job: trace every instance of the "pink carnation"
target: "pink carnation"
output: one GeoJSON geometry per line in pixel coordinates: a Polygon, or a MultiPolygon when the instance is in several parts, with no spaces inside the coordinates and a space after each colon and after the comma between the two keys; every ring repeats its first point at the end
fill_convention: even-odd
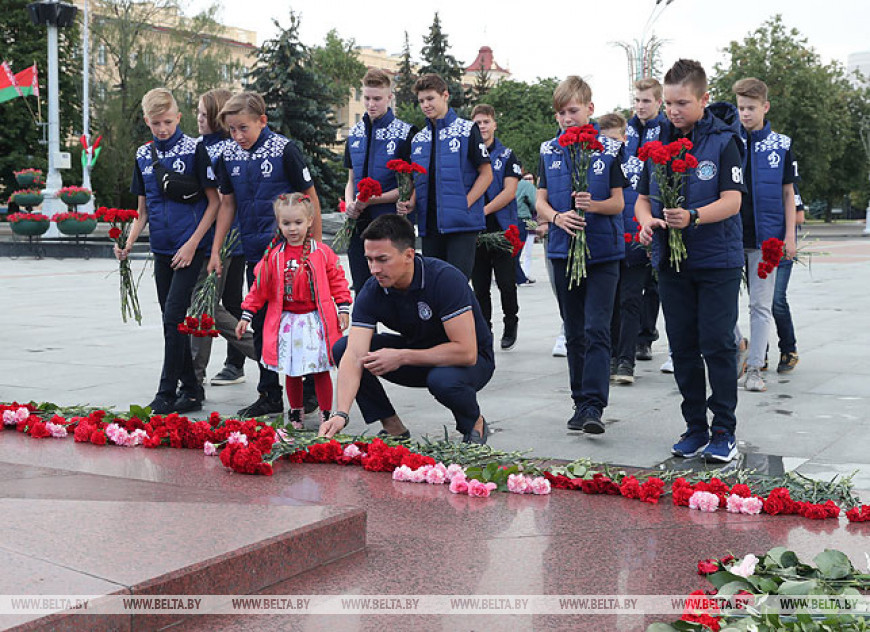
{"type": "Polygon", "coordinates": [[[248,445],[248,440],[246,435],[238,431],[235,431],[229,435],[228,440],[228,444],[235,444],[248,445]]]}
{"type": "Polygon", "coordinates": [[[62,425],[50,422],[46,422],[46,428],[53,438],[62,438],[67,436],[68,434],[66,427],[62,425]]]}
{"type": "Polygon", "coordinates": [[[352,443],[346,446],[343,451],[343,456],[352,459],[359,457],[363,454],[359,447],[352,443]]]}
{"type": "Polygon", "coordinates": [[[463,472],[462,474],[456,474],[451,480],[449,488],[450,491],[455,494],[463,494],[468,492],[469,485],[463,472]]]}
{"type": "Polygon", "coordinates": [[[730,494],[727,499],[727,511],[731,513],[741,513],[743,505],[744,500],[741,496],[734,494],[730,494]]]}
{"type": "Polygon", "coordinates": [[[276,432],[275,441],[274,443],[278,443],[280,441],[291,443],[294,441],[289,435],[285,429],[278,428],[274,431],[276,432]]]}
{"type": "Polygon", "coordinates": [[[531,493],[531,487],[530,482],[523,474],[509,474],[507,483],[508,491],[512,493],[519,494],[531,493]]]}
{"type": "Polygon", "coordinates": [[[545,495],[551,493],[551,484],[546,478],[542,477],[537,477],[531,481],[530,485],[532,493],[536,495],[545,495]]]}
{"type": "Polygon", "coordinates": [[[446,469],[447,474],[447,478],[452,481],[455,476],[460,475],[465,478],[464,469],[461,465],[455,464],[450,464],[446,469]]]}
{"type": "Polygon", "coordinates": [[[205,456],[216,456],[217,452],[216,446],[211,442],[206,441],[203,448],[205,456]]]}
{"type": "Polygon", "coordinates": [[[14,425],[17,423],[15,411],[11,410],[12,409],[8,409],[3,412],[3,425],[14,425]]]}
{"type": "Polygon", "coordinates": [[[25,407],[19,407],[15,413],[15,417],[16,423],[26,421],[30,415],[30,411],[25,407]]]}
{"type": "Polygon", "coordinates": [[[762,499],[755,497],[751,497],[744,499],[741,509],[741,513],[752,515],[756,515],[761,512],[763,505],[762,499]]]}
{"type": "Polygon", "coordinates": [[[426,482],[429,484],[443,484],[447,482],[447,469],[440,463],[430,467],[426,474],[426,482]]]}
{"type": "Polygon", "coordinates": [[[393,470],[392,476],[393,480],[403,482],[411,482],[412,471],[407,465],[403,465],[393,470]]]}
{"type": "Polygon", "coordinates": [[[476,479],[473,479],[468,482],[468,495],[474,497],[483,497],[481,498],[489,497],[491,492],[497,488],[497,484],[490,482],[486,483],[482,483],[476,479]]]}
{"type": "Polygon", "coordinates": [[[709,492],[697,491],[692,494],[689,500],[689,507],[692,509],[696,509],[705,512],[714,512],[717,510],[719,503],[719,499],[717,495],[709,492]]]}

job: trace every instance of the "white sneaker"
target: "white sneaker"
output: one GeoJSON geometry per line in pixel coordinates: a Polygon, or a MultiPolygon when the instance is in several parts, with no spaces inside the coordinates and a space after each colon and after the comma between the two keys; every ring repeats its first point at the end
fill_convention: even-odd
{"type": "Polygon", "coordinates": [[[565,337],[562,333],[557,338],[555,342],[554,346],[552,350],[552,355],[555,357],[567,357],[567,351],[565,337]]]}
{"type": "Polygon", "coordinates": [[[670,374],[674,373],[674,369],[672,357],[671,359],[670,355],[665,362],[661,365],[660,370],[661,372],[670,374]]]}
{"type": "Polygon", "coordinates": [[[761,374],[760,368],[756,367],[749,367],[746,372],[744,383],[744,387],[745,391],[760,392],[766,391],[766,386],[761,374]]]}

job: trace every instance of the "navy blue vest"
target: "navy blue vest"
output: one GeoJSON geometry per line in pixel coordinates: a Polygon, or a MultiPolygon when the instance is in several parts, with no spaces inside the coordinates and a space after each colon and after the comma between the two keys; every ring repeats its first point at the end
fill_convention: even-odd
{"type": "MultiPolygon", "coordinates": [[[[222,132],[216,132],[200,136],[197,140],[202,142],[206,149],[211,160],[213,167],[216,167],[220,157],[226,148],[232,145],[234,141],[222,132]]],[[[243,254],[243,250],[239,240],[231,253],[231,256],[238,256],[243,254]]],[[[236,217],[232,223],[231,228],[239,229],[238,218],[236,217]]]]}
{"type": "MultiPolygon", "coordinates": [[[[625,254],[625,247],[622,214],[604,215],[586,212],[586,231],[589,254],[587,265],[591,265],[623,259],[625,254]]],[[[542,143],[540,152],[546,176],[548,202],[556,212],[564,212],[573,209],[570,154],[567,149],[559,146],[558,137],[542,143]]],[[[611,195],[610,184],[612,163],[619,159],[622,143],[601,135],[598,139],[604,146],[604,152],[594,152],[587,173],[588,190],[593,200],[600,201],[609,199],[611,195]]],[[[548,238],[548,259],[567,259],[571,238],[564,230],[552,226],[548,238]]]]}
{"type": "MultiPolygon", "coordinates": [[[[386,168],[386,162],[400,157],[397,153],[410,132],[412,126],[396,118],[390,107],[384,115],[372,123],[368,114],[349,131],[347,143],[354,175],[354,190],[364,177],[373,178],[381,184],[383,193],[396,189],[397,185],[395,172],[386,168]],[[371,147],[368,151],[368,163],[366,166],[366,156],[369,139],[369,132],[371,132],[371,147]]],[[[372,219],[384,214],[396,212],[396,205],[393,203],[368,206],[363,212],[363,216],[372,219]]]]}
{"type": "MultiPolygon", "coordinates": [[[[624,232],[630,234],[633,239],[638,229],[638,224],[635,218],[635,204],[638,197],[637,187],[642,175],[644,164],[634,155],[629,155],[626,146],[623,150],[621,165],[623,173],[631,186],[623,188],[624,203],[623,214],[624,232]]],[[[648,264],[649,259],[644,248],[633,240],[630,244],[626,242],[626,264],[630,266],[648,264]]]]}
{"type": "Polygon", "coordinates": [[[751,162],[752,200],[756,232],[757,248],[768,238],[784,239],[785,230],[785,213],[782,194],[784,170],[793,168],[792,164],[785,164],[786,156],[791,145],[791,139],[787,136],[771,131],[769,122],[765,122],[763,129],[751,133],[749,139],[745,129],[741,126],[741,136],[748,151],[753,152],[751,161],[744,157],[744,171],[747,162],[751,162]]]}
{"type": "MultiPolygon", "coordinates": [[[[193,234],[203,217],[208,201],[204,198],[193,204],[176,202],[165,197],[160,190],[153,172],[150,142],[137,148],[135,160],[143,178],[148,216],[150,248],[155,254],[173,255],[193,234]]],[[[169,170],[196,177],[195,159],[197,140],[187,136],[177,129],[174,135],[165,141],[153,140],[159,161],[169,170]]],[[[198,249],[210,246],[208,235],[198,244],[198,249]]]]}
{"type": "Polygon", "coordinates": [[[667,121],[666,117],[661,113],[642,124],[640,120],[636,115],[629,120],[626,129],[626,146],[630,155],[636,156],[640,147],[647,142],[659,140],[661,125],[667,121]]]}
{"type": "MultiPolygon", "coordinates": [[[[722,151],[733,138],[742,146],[739,135],[736,108],[730,104],[715,104],[706,109],[703,118],[695,124],[690,136],[694,146],[690,153],[696,157],[699,163],[684,182],[685,201],[681,207],[689,209],[702,207],[719,199],[719,161],[722,151]],[[727,108],[728,124],[710,111],[714,106],[720,109],[727,108]]],[[[681,269],[726,268],[743,267],[742,223],[738,213],[723,221],[686,228],[682,232],[688,258],[681,263],[681,269]]],[[[654,233],[652,256],[652,264],[658,268],[661,263],[668,264],[667,230],[661,229],[654,233]]],[[[659,191],[654,174],[650,171],[650,199],[653,217],[663,218],[663,206],[657,198],[659,191]]],[[[670,124],[662,125],[662,142],[666,143],[677,137],[677,130],[670,124]]],[[[652,162],[648,161],[646,167],[652,170],[652,162]]]]}
{"type": "Polygon", "coordinates": [[[436,193],[437,225],[439,233],[475,232],[485,229],[484,200],[482,195],[470,208],[467,203],[467,196],[478,176],[477,168],[468,159],[470,138],[473,122],[459,118],[451,107],[445,118],[427,122],[426,128],[417,133],[412,140],[412,160],[427,169],[427,174],[416,176],[415,181],[418,228],[420,236],[426,236],[429,181],[428,172],[433,141],[433,134],[437,136],[436,175],[436,193]]]}
{"type": "MultiPolygon", "coordinates": [[[[504,146],[496,137],[490,150],[490,160],[492,165],[493,179],[487,190],[485,198],[490,202],[502,192],[504,188],[505,177],[514,177],[518,179],[522,177],[522,170],[518,163],[514,163],[514,173],[510,174],[506,173],[507,162],[512,154],[512,150],[504,146]]],[[[516,198],[514,197],[508,204],[494,214],[502,231],[513,225],[519,227],[516,198]]]]}
{"type": "Polygon", "coordinates": [[[226,170],[232,184],[237,206],[236,216],[238,220],[244,254],[247,261],[256,262],[261,259],[276,231],[276,222],[273,209],[273,201],[281,194],[294,192],[285,172],[283,161],[284,148],[291,140],[265,127],[249,152],[233,142],[225,149],[222,155],[226,170]]]}

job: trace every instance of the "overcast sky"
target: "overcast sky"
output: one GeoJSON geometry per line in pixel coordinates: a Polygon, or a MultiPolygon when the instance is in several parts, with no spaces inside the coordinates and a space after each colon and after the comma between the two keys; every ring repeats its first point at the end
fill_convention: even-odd
{"type": "MultiPolygon", "coordinates": [[[[437,8],[454,56],[469,65],[482,45],[492,46],[497,63],[509,67],[515,78],[529,82],[539,77],[579,74],[590,82],[598,115],[618,106],[628,105],[626,56],[623,50],[609,44],[615,40],[631,41],[639,37],[655,5],[654,0],[630,0],[523,2],[512,0],[441,0],[432,4],[413,0],[384,2],[337,0],[301,0],[288,3],[284,0],[224,0],[220,18],[224,23],[257,31],[259,43],[275,33],[272,17],[286,25],[290,7],[301,14],[301,40],[307,44],[319,44],[330,29],[336,28],[342,37],[355,39],[356,43],[400,53],[406,29],[410,38],[412,56],[419,61],[423,35],[427,34],[437,8]]],[[[798,29],[827,62],[835,58],[845,64],[849,53],[870,51],[870,0],[828,0],[822,3],[808,0],[673,0],[655,24],[653,32],[666,42],[661,52],[665,68],[681,56],[700,60],[712,75],[713,64],[724,59],[722,49],[732,40],[741,41],[771,15],[781,12],[787,25],[798,29]]],[[[194,0],[192,10],[207,5],[209,0],[194,0]]]]}

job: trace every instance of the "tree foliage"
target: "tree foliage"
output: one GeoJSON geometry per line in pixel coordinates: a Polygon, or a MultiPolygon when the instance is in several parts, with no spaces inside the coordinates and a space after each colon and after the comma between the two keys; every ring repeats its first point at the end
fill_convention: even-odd
{"type": "Polygon", "coordinates": [[[319,71],[312,59],[311,51],[299,39],[300,17],[291,10],[289,27],[283,28],[278,21],[273,21],[279,32],[276,37],[263,43],[258,52],[256,65],[251,73],[252,89],[261,94],[266,102],[270,124],[275,130],[287,136],[299,144],[307,161],[324,209],[334,208],[346,182],[338,155],[332,148],[335,144],[338,125],[334,114],[335,95],[332,91],[323,89],[330,79],[319,71]]]}
{"type": "Polygon", "coordinates": [[[557,129],[552,106],[552,94],[560,80],[553,78],[539,79],[532,83],[505,79],[493,86],[486,96],[486,101],[495,108],[498,128],[496,134],[505,146],[511,147],[526,170],[537,174],[539,159],[539,152],[541,143],[555,136],[557,129]]]}
{"type": "Polygon", "coordinates": [[[417,102],[416,94],[414,91],[414,85],[418,76],[414,72],[411,56],[408,32],[405,30],[405,38],[402,55],[402,58],[395,81],[395,101],[397,106],[416,106],[417,102]]]}
{"type": "Polygon", "coordinates": [[[768,118],[775,129],[789,135],[794,141],[793,152],[799,163],[802,180],[801,189],[805,202],[814,199],[834,200],[848,193],[851,187],[862,185],[867,181],[867,155],[861,151],[858,132],[860,111],[867,111],[866,91],[863,97],[846,79],[842,67],[836,63],[824,64],[817,53],[797,29],[787,27],[779,14],[766,21],[741,42],[733,41],[725,48],[727,61],[716,66],[711,84],[714,98],[735,102],[732,86],[737,80],[753,76],[767,82],[771,107],[768,118]]]}
{"type": "Polygon", "coordinates": [[[324,45],[312,49],[311,54],[312,66],[330,80],[322,87],[331,92],[334,106],[339,107],[346,105],[350,91],[359,87],[366,72],[366,67],[358,58],[355,51],[355,41],[351,39],[345,40],[341,38],[336,30],[332,29],[327,33],[324,45]]]}
{"type": "MultiPolygon", "coordinates": [[[[42,128],[33,117],[38,114],[37,98],[32,96],[14,98],[0,105],[0,165],[0,203],[4,204],[9,194],[18,188],[12,172],[27,168],[47,169],[47,146],[41,144],[42,128]]],[[[4,42],[0,61],[8,61],[14,72],[19,72],[36,63],[38,68],[43,121],[47,121],[47,83],[48,75],[46,27],[32,24],[26,9],[29,0],[0,0],[0,41],[4,42]]],[[[61,151],[69,151],[76,148],[64,146],[66,139],[81,134],[81,14],[73,27],[58,29],[60,125],[61,151]]],[[[65,183],[80,182],[73,170],[63,172],[65,183]]]]}
{"type": "Polygon", "coordinates": [[[492,88],[491,73],[488,69],[481,66],[481,69],[476,73],[475,82],[471,89],[471,102],[475,105],[484,101],[485,98],[492,88]]]}
{"type": "Polygon", "coordinates": [[[447,82],[450,95],[450,106],[457,109],[461,108],[469,101],[469,96],[461,83],[464,72],[464,65],[449,53],[450,46],[448,40],[448,36],[443,32],[438,12],[436,12],[428,35],[424,37],[424,45],[421,52],[423,64],[419,71],[420,75],[433,73],[439,75],[447,82]]]}

